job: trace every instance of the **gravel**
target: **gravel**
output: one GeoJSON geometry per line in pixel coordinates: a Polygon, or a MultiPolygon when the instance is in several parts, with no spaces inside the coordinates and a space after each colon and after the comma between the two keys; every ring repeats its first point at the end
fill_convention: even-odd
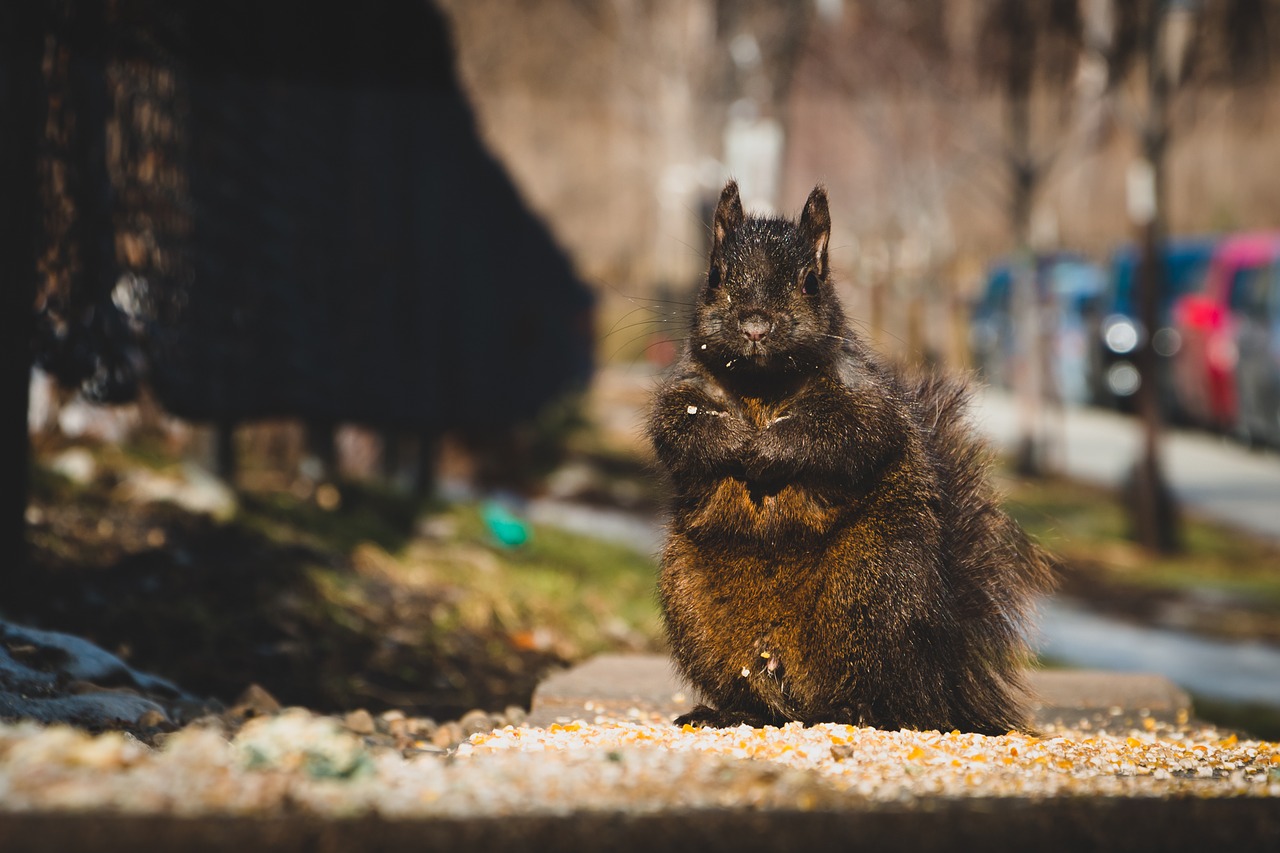
{"type": "Polygon", "coordinates": [[[119,731],[95,736],[66,726],[0,725],[0,809],[12,812],[84,811],[190,816],[312,814],[340,818],[376,813],[389,818],[564,814],[582,810],[650,813],[673,809],[871,809],[882,803],[913,804],[972,797],[1047,798],[1087,796],[1117,798],[1204,797],[1280,798],[1280,744],[1248,739],[1210,727],[1166,723],[1150,718],[1128,732],[1048,730],[1035,737],[1017,733],[995,737],[949,732],[883,731],[832,724],[719,730],[680,728],[643,712],[531,728],[491,714],[485,727],[478,711],[457,722],[440,724],[395,715],[330,717],[295,708],[247,720],[233,735],[212,722],[196,723],[166,736],[155,748],[119,731]],[[481,728],[458,742],[440,734],[481,728]]]}

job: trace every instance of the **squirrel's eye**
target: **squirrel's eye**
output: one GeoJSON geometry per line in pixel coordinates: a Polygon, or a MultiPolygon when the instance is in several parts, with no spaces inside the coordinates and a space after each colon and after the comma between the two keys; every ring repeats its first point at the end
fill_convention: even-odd
{"type": "Polygon", "coordinates": [[[820,285],[820,281],[815,272],[811,270],[806,273],[802,282],[801,289],[802,293],[807,296],[813,296],[819,294],[820,285]]]}
{"type": "Polygon", "coordinates": [[[708,276],[707,284],[708,290],[713,291],[717,290],[720,286],[721,282],[721,277],[719,267],[714,264],[710,269],[708,276]]]}

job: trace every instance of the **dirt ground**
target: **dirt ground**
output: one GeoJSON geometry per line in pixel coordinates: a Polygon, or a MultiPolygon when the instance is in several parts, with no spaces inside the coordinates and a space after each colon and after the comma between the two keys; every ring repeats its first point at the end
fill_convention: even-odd
{"type": "MultiPolygon", "coordinates": [[[[223,524],[166,504],[137,505],[87,498],[75,502],[38,497],[32,503],[31,566],[25,579],[4,596],[3,614],[18,624],[72,633],[92,641],[139,669],[158,674],[217,704],[230,704],[253,683],[264,686],[280,703],[326,712],[395,708],[417,715],[453,720],[471,709],[502,709],[511,704],[526,706],[535,684],[549,669],[565,663],[554,651],[519,646],[507,637],[461,627],[444,634],[430,630],[441,601],[459,594],[457,588],[404,584],[361,565],[358,555],[267,535],[240,523],[223,524]]],[[[356,489],[346,489],[348,501],[376,500],[356,489]]],[[[412,518],[400,518],[405,537],[412,533],[412,518]]],[[[392,520],[403,508],[387,507],[392,520]]]]}

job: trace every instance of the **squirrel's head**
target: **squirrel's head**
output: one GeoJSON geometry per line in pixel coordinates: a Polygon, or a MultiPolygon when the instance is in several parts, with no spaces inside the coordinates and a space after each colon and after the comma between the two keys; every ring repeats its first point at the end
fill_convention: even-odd
{"type": "Polygon", "coordinates": [[[825,189],[814,187],[798,220],[745,216],[736,183],[731,181],[723,188],[712,222],[712,245],[707,279],[699,295],[692,337],[693,354],[718,373],[806,373],[826,362],[839,350],[844,321],[838,300],[831,289],[828,258],[830,220],[825,189]]]}

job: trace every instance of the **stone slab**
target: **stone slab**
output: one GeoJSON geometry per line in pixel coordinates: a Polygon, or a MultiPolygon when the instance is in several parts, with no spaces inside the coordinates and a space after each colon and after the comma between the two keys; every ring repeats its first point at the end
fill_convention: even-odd
{"type": "MultiPolygon", "coordinates": [[[[596,716],[670,719],[690,709],[697,700],[696,693],[685,686],[669,658],[659,655],[633,654],[605,654],[545,679],[534,692],[528,723],[537,727],[577,719],[592,720],[596,716]]],[[[1032,726],[1055,724],[1101,728],[1111,725],[1134,726],[1147,716],[1170,722],[1186,722],[1193,712],[1189,695],[1162,676],[1146,673],[1127,673],[1092,670],[1039,670],[1029,673],[1029,681],[1034,697],[1032,726]]]]}
{"type": "Polygon", "coordinates": [[[375,816],[324,820],[304,815],[276,818],[83,814],[0,814],[0,848],[7,853],[95,853],[181,850],[187,853],[286,851],[313,853],[448,850],[555,851],[672,851],[744,853],[786,850],[932,851],[937,850],[1065,851],[1274,850],[1280,845],[1280,811],[1273,802],[1249,799],[1156,799],[1064,798],[1045,800],[933,800],[826,811],[775,811],[750,809],[680,810],[657,813],[585,812],[545,815],[396,821],[375,816]]]}

